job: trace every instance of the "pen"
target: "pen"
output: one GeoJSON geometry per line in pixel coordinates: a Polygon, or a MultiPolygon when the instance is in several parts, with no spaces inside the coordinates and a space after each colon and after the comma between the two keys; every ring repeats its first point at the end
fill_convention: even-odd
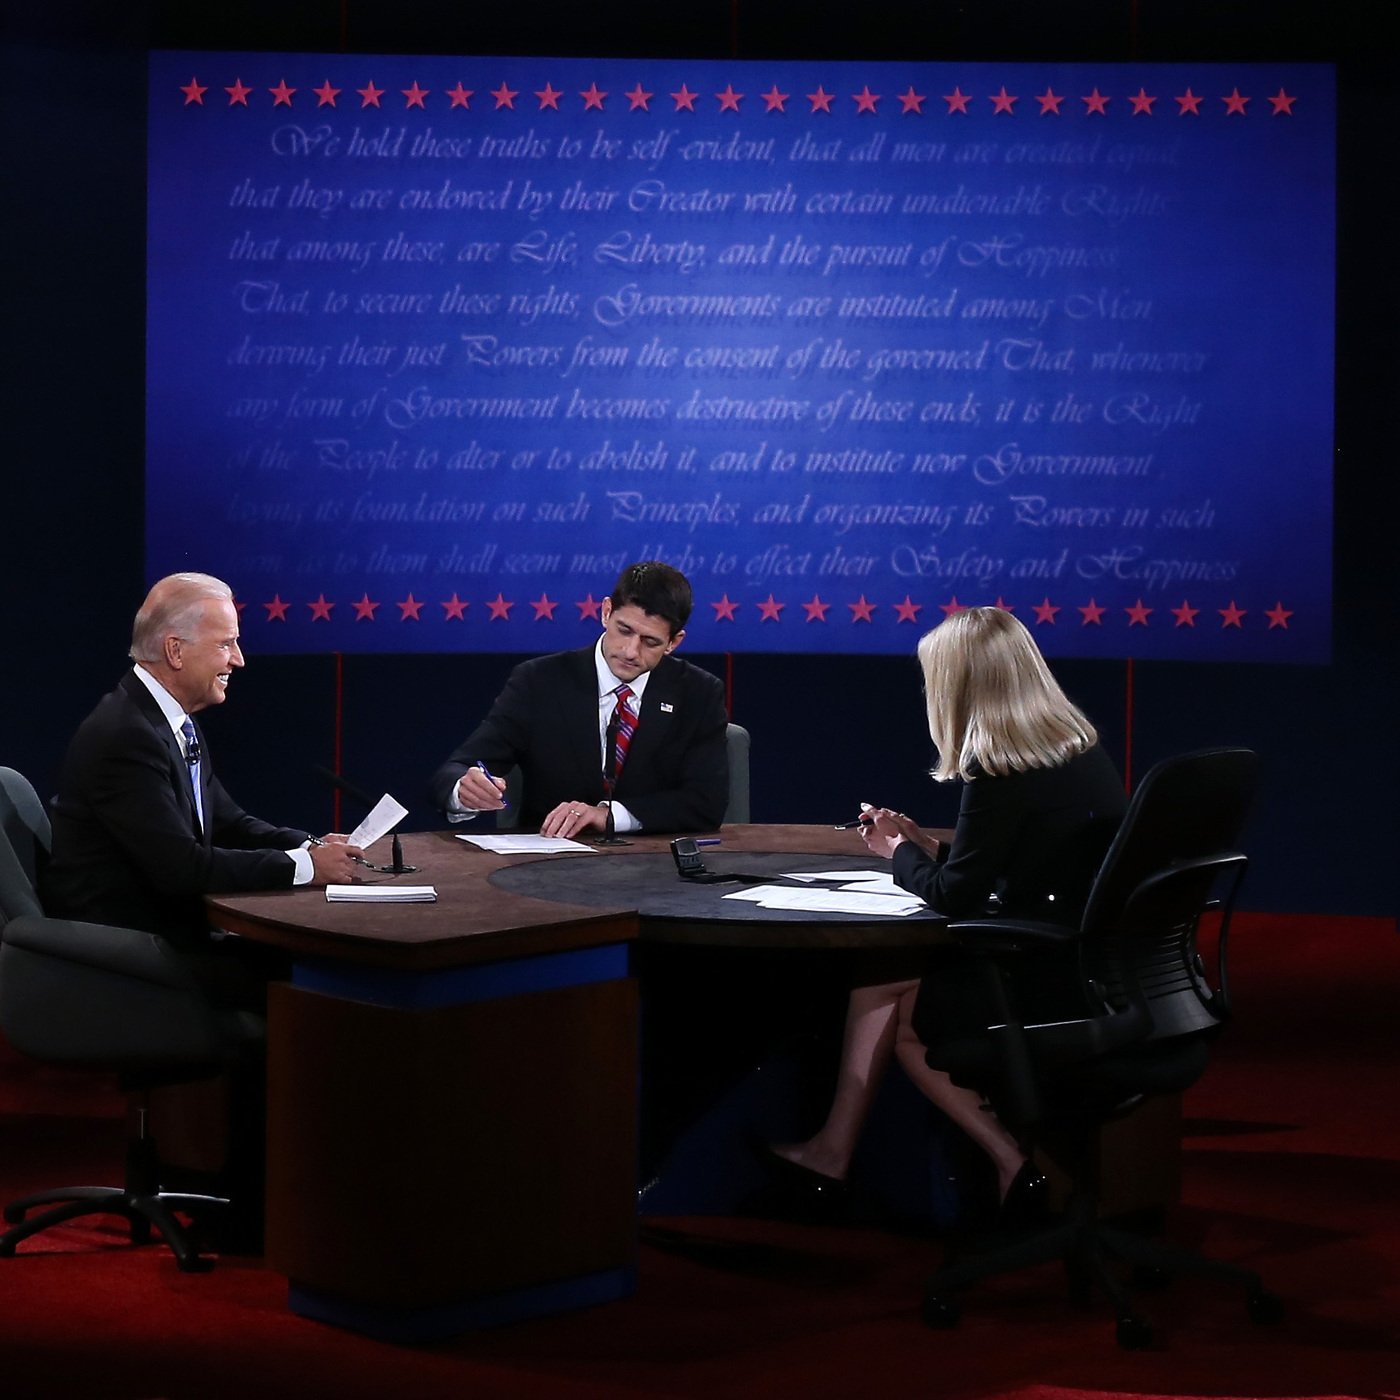
{"type": "MultiPolygon", "coordinates": [[[[483,762],[478,760],[476,765],[487,778],[493,784],[497,781],[483,762]]],[[[502,796],[501,800],[503,808],[509,808],[510,804],[502,796]]]]}
{"type": "Polygon", "coordinates": [[[835,825],[834,829],[840,831],[849,830],[872,824],[872,819],[864,815],[853,821],[835,825]]]}

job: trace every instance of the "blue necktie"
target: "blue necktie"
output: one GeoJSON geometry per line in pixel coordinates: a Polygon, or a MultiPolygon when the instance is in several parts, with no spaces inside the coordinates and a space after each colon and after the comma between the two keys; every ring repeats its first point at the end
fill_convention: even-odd
{"type": "Polygon", "coordinates": [[[181,732],[185,742],[185,756],[189,771],[196,811],[201,831],[205,828],[200,779],[201,748],[192,720],[186,718],[181,728],[181,732]]]}

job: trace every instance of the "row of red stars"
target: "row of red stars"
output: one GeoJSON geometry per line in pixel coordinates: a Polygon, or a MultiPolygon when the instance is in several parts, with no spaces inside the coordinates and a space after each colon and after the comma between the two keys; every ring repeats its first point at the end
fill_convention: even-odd
{"type": "MultiPolygon", "coordinates": [[[[1089,604],[1072,608],[1082,615],[1081,625],[1103,626],[1102,618],[1113,610],[1090,599],[1089,604]]],[[[751,605],[760,611],[759,621],[782,622],[781,613],[788,603],[776,601],[771,591],[767,599],[751,605]]],[[[1038,625],[1056,625],[1056,615],[1065,608],[1046,599],[1030,606],[1038,625]]],[[[858,601],[844,605],[852,612],[851,623],[871,622],[879,604],[868,601],[862,593],[858,601]]],[[[806,622],[827,622],[826,613],[835,605],[815,595],[811,601],[798,603],[806,611],[806,622]]],[[[715,621],[735,621],[742,602],[728,599],[726,592],[721,599],[707,604],[715,610],[715,621]]],[[[1179,607],[1160,610],[1175,616],[1175,626],[1196,626],[1196,618],[1203,610],[1184,601],[1179,607]]],[[[509,621],[516,600],[505,600],[499,590],[495,600],[485,600],[491,620],[509,621]]],[[[1149,626],[1149,618],[1157,609],[1145,605],[1139,597],[1134,606],[1122,609],[1128,618],[1128,626],[1149,626]]],[[[898,622],[916,623],[923,608],[907,595],[902,603],[891,604],[898,622]]],[[[1222,617],[1221,627],[1243,629],[1243,618],[1249,614],[1232,600],[1227,608],[1213,610],[1222,617]]],[[[543,594],[539,600],[526,600],[534,612],[534,621],[554,620],[554,611],[561,603],[543,594]]],[[[400,609],[400,621],[421,621],[420,611],[427,604],[410,593],[407,599],[393,604],[400,609]]],[[[1278,602],[1273,609],[1262,611],[1270,629],[1288,629],[1288,620],[1295,614],[1278,602]]],[[[374,621],[382,602],[370,601],[366,592],[359,601],[351,603],[357,621],[374,621]]],[[[464,620],[470,600],[461,600],[455,591],[450,599],[439,604],[445,611],[445,620],[464,620]]],[[[336,603],[325,599],[323,592],[316,601],[305,604],[311,611],[311,621],[329,621],[336,603]]],[[[267,610],[267,621],[285,621],[292,604],[275,595],[273,600],[260,605],[267,610]]],[[[589,618],[600,620],[601,600],[595,600],[590,592],[585,600],[576,602],[580,621],[589,618]]],[[[947,617],[966,608],[954,595],[948,603],[936,605],[947,617]]],[[[995,606],[1012,613],[1016,608],[998,596],[995,606]]],[[[237,603],[240,614],[247,604],[237,603]]]]}
{"type": "MultiPolygon", "coordinates": [[[[1009,94],[1004,84],[998,93],[987,95],[995,114],[1014,115],[1019,96],[1009,94]]],[[[911,85],[906,93],[894,95],[904,114],[922,115],[927,94],[917,94],[911,85]]],[[[1045,94],[1032,97],[1040,106],[1040,115],[1061,115],[1060,106],[1068,98],[1048,87],[1045,94]]],[[[858,113],[876,114],[882,94],[872,94],[867,84],[859,94],[850,94],[858,113]]],[[[816,93],[806,94],[811,114],[819,111],[830,114],[838,94],[828,93],[819,85],[816,93]]],[[[976,99],[956,86],[953,93],[942,95],[949,115],[955,112],[969,115],[968,103],[976,99]]],[[[1181,115],[1199,115],[1204,96],[1194,94],[1188,84],[1185,94],[1173,97],[1181,115]]],[[[1138,95],[1127,95],[1134,115],[1152,115],[1159,98],[1140,89],[1138,95]]],[[[1244,115],[1252,97],[1241,95],[1237,85],[1228,96],[1221,96],[1226,115],[1244,115]]],[[[775,83],[769,92],[759,94],[767,112],[784,112],[792,95],[780,92],[775,83]]],[[[595,83],[578,93],[586,110],[603,111],[608,92],[599,90],[595,83]]],[[[558,101],[567,94],[548,83],[535,93],[540,109],[560,110],[558,101]]],[[[1095,85],[1092,94],[1080,97],[1088,114],[1106,115],[1111,96],[1101,94],[1095,85]]],[[[723,92],[713,94],[722,111],[739,112],[745,93],[736,93],[729,83],[723,92]]],[[[639,82],[632,91],[621,94],[629,100],[629,111],[647,111],[655,93],[644,91],[639,82]]],[[[523,94],[503,84],[490,92],[496,109],[514,109],[515,99],[523,94]]],[[[419,87],[416,82],[402,91],[406,107],[426,110],[425,101],[433,92],[419,87]]],[[[1281,86],[1277,95],[1266,97],[1276,115],[1291,115],[1296,99],[1281,86]]],[[[684,83],[679,91],[670,94],[676,110],[696,111],[695,101],[703,95],[689,90],[684,83]]],[[[211,90],[194,79],[178,90],[185,94],[185,105],[203,105],[205,93],[211,90]]],[[[222,89],[229,94],[229,105],[248,106],[248,96],[256,91],[236,78],[234,86],[222,89]]],[[[468,109],[474,90],[465,89],[459,81],[454,89],[444,91],[452,108],[468,109]]],[[[317,107],[335,106],[342,89],[332,87],[327,78],[322,87],[310,89],[318,98],[317,107]]],[[[376,88],[371,80],[365,88],[354,90],[362,98],[360,106],[379,108],[386,89],[376,88]]],[[[299,90],[288,86],[283,78],[277,87],[267,89],[274,99],[273,106],[292,106],[292,96],[299,90]]]]}

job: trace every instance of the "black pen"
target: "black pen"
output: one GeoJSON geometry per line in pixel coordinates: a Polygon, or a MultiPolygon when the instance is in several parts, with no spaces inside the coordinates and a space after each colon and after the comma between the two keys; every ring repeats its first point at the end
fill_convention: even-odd
{"type": "Polygon", "coordinates": [[[873,824],[873,819],[869,814],[873,809],[866,803],[861,816],[855,820],[849,822],[835,825],[834,829],[840,831],[849,830],[873,824]]]}

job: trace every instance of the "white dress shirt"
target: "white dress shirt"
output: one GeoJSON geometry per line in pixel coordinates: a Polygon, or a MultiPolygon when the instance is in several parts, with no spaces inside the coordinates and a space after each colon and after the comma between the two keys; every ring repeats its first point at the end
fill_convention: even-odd
{"type": "MultiPolygon", "coordinates": [[[[173,732],[183,754],[188,764],[188,749],[182,727],[190,718],[167,689],[146,669],[138,664],[133,669],[136,676],[152,695],[173,732]]],[[[307,845],[285,851],[295,866],[294,885],[309,884],[314,874],[314,868],[307,845]]]]}

